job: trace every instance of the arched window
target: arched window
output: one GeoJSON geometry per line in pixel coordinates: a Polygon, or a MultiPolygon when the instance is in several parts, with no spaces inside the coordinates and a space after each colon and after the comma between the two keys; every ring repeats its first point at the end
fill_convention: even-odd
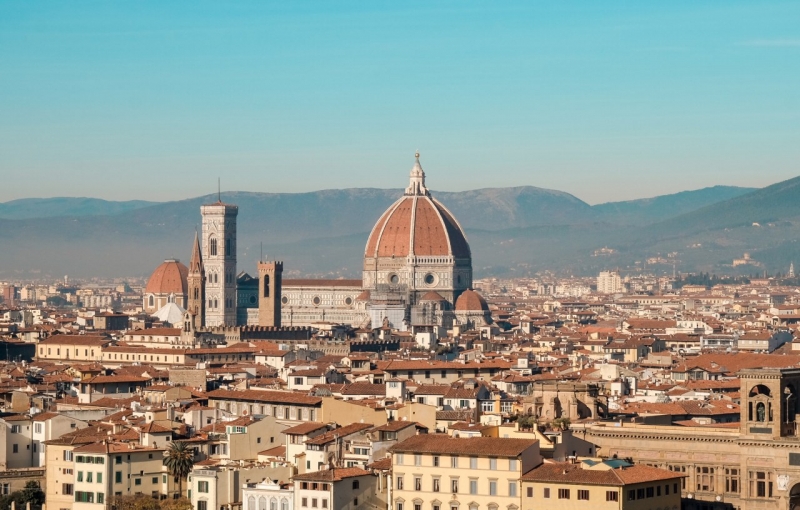
{"type": "Polygon", "coordinates": [[[152,307],[154,306],[154,297],[155,296],[151,295],[149,297],[149,306],[152,307]]]}
{"type": "Polygon", "coordinates": [[[263,297],[268,298],[270,295],[269,284],[270,286],[270,279],[269,275],[264,275],[263,282],[264,289],[263,292],[263,297]]]}
{"type": "Polygon", "coordinates": [[[254,496],[250,496],[248,499],[248,510],[256,510],[256,500],[254,496]]]}
{"type": "Polygon", "coordinates": [[[209,253],[212,257],[217,255],[217,241],[215,237],[211,236],[209,240],[209,253]]]}
{"type": "Polygon", "coordinates": [[[289,510],[288,500],[284,498],[281,502],[281,510],[289,510]]]}
{"type": "Polygon", "coordinates": [[[225,255],[227,256],[231,256],[231,238],[230,240],[229,238],[225,240],[225,255]]]}
{"type": "Polygon", "coordinates": [[[259,499],[259,510],[265,510],[267,509],[267,505],[266,498],[263,496],[262,495],[259,499]]]}
{"type": "Polygon", "coordinates": [[[195,300],[199,299],[199,288],[194,288],[194,298],[195,300]]]}
{"type": "Polygon", "coordinates": [[[270,510],[278,510],[277,500],[274,498],[272,498],[270,502],[270,510]]]}

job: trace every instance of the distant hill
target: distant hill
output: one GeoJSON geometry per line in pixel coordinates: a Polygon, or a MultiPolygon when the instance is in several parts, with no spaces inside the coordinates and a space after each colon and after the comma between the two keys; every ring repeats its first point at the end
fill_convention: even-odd
{"type": "Polygon", "coordinates": [[[118,202],[92,198],[55,197],[57,198],[29,198],[0,203],[0,218],[11,219],[22,219],[67,216],[85,216],[117,214],[153,205],[155,202],[137,200],[118,202]]]}
{"type": "Polygon", "coordinates": [[[681,215],[723,201],[741,196],[756,190],[758,188],[750,188],[727,186],[715,186],[701,189],[637,200],[606,203],[593,206],[594,212],[598,214],[598,218],[613,223],[635,225],[645,225],[681,215]]]}
{"type": "Polygon", "coordinates": [[[663,235],[675,235],[680,233],[746,226],[751,226],[756,223],[765,225],[771,223],[785,221],[800,217],[800,176],[780,182],[738,197],[722,201],[660,222],[655,230],[663,235]]]}
{"type": "MultiPolygon", "coordinates": [[[[522,275],[548,269],[587,275],[608,267],[635,267],[646,259],[674,252],[682,269],[718,267],[744,251],[773,250],[764,258],[781,265],[783,253],[777,245],[800,237],[790,222],[779,230],[744,228],[756,221],[800,214],[800,192],[793,180],[759,190],[720,186],[648,199],[591,206],[568,193],[532,187],[490,188],[461,192],[432,192],[452,211],[466,231],[473,250],[476,275],[522,275]],[[615,251],[609,255],[597,255],[594,251],[605,246],[615,251]]],[[[0,205],[0,279],[41,275],[104,276],[147,276],[164,258],[188,259],[195,228],[200,224],[199,205],[216,201],[216,194],[179,201],[151,204],[143,202],[100,202],[87,206],[59,199],[40,199],[36,208],[22,200],[0,205]],[[93,207],[106,208],[104,214],[85,215],[93,207]],[[34,209],[43,217],[29,217],[34,209]]],[[[223,193],[222,200],[239,205],[238,250],[240,270],[253,271],[263,243],[265,257],[284,259],[288,275],[358,276],[367,235],[382,212],[403,194],[401,189],[344,189],[292,194],[239,192],[223,193]]]]}

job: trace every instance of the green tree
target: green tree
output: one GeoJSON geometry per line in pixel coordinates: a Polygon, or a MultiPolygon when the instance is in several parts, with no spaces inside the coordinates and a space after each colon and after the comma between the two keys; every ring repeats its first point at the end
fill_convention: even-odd
{"type": "Polygon", "coordinates": [[[41,508],[45,501],[45,494],[37,481],[28,481],[22,491],[19,490],[21,503],[24,505],[30,502],[32,508],[41,508]]]}
{"type": "Polygon", "coordinates": [[[535,416],[531,415],[526,415],[519,418],[518,422],[519,428],[524,430],[527,429],[533,429],[536,425],[536,420],[535,416]]]}
{"type": "Polygon", "coordinates": [[[143,494],[136,495],[127,495],[113,496],[109,502],[111,506],[117,510],[161,510],[161,508],[158,500],[143,494]]]}
{"type": "Polygon", "coordinates": [[[161,510],[193,510],[193,507],[191,501],[184,497],[176,499],[169,499],[161,501],[161,510]]]}
{"type": "Polygon", "coordinates": [[[165,454],[164,463],[168,470],[175,478],[179,485],[179,494],[183,495],[182,487],[183,481],[191,471],[194,464],[194,454],[193,450],[189,448],[185,442],[180,441],[176,441],[171,443],[165,454]]]}
{"type": "Polygon", "coordinates": [[[60,296],[50,296],[46,298],[46,303],[51,306],[62,307],[68,305],[69,303],[64,297],[60,296]]]}
{"type": "Polygon", "coordinates": [[[17,510],[25,510],[27,502],[30,502],[32,510],[40,510],[45,500],[45,495],[40,487],[38,482],[34,481],[28,481],[23,489],[4,496],[0,496],[0,510],[10,510],[13,501],[17,510]]]}
{"type": "Polygon", "coordinates": [[[570,422],[569,418],[563,417],[561,418],[557,418],[553,420],[552,424],[552,428],[555,429],[566,430],[569,428],[570,422]]]}

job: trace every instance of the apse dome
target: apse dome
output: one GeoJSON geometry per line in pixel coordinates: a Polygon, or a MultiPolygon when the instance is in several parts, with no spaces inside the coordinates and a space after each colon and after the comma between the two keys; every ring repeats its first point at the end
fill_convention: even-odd
{"type": "Polygon", "coordinates": [[[148,280],[143,297],[143,308],[146,313],[153,314],[169,303],[174,303],[182,308],[186,308],[188,293],[188,268],[177,259],[168,259],[157,267],[148,280]]]}
{"type": "Polygon", "coordinates": [[[187,281],[188,273],[188,268],[177,259],[168,259],[158,266],[149,279],[145,291],[146,294],[168,294],[172,293],[179,294],[186,294],[188,287],[187,281]]]}
{"type": "Polygon", "coordinates": [[[471,289],[468,289],[461,294],[456,302],[455,308],[458,313],[458,311],[473,312],[482,312],[489,311],[488,305],[484,298],[477,292],[471,289]]]}

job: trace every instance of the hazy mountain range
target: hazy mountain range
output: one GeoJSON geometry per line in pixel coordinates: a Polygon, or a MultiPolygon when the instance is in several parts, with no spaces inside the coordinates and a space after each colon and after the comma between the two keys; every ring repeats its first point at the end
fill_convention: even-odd
{"type": "MultiPolygon", "coordinates": [[[[491,188],[461,192],[432,192],[452,211],[466,231],[471,245],[476,275],[524,275],[543,270],[566,271],[575,274],[592,274],[604,268],[631,268],[652,257],[652,270],[671,272],[673,262],[679,270],[734,271],[726,265],[747,250],[770,271],[785,270],[792,259],[800,262],[800,253],[794,241],[800,236],[800,177],[761,189],[718,186],[646,199],[590,205],[567,193],[533,187],[491,188]],[[596,256],[595,251],[606,246],[614,252],[596,256]]],[[[139,201],[116,202],[87,198],[24,199],[0,204],[0,278],[30,278],[38,275],[109,276],[146,276],[165,258],[188,260],[201,204],[216,201],[215,195],[162,203],[139,201]]],[[[358,276],[367,235],[382,212],[403,193],[400,189],[345,189],[292,194],[240,192],[222,193],[223,201],[239,205],[239,269],[253,273],[263,242],[264,258],[284,260],[288,275],[358,276]]],[[[743,272],[758,272],[764,269],[745,265],[743,272]]]]}

